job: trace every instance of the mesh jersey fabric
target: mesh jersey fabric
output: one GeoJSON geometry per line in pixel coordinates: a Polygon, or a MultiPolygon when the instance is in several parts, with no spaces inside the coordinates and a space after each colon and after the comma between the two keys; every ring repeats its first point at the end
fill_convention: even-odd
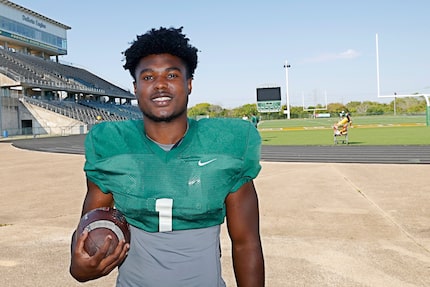
{"type": "Polygon", "coordinates": [[[147,138],[144,132],[144,123],[140,120],[101,123],[92,128],[85,140],[86,158],[84,169],[88,179],[95,183],[104,192],[113,194],[115,205],[126,217],[129,223],[148,232],[192,229],[210,227],[224,222],[225,212],[224,200],[230,192],[234,192],[246,182],[256,177],[261,168],[259,163],[261,139],[256,129],[251,123],[238,119],[203,119],[196,121],[188,118],[189,128],[180,145],[166,152],[155,143],[147,138]]]}

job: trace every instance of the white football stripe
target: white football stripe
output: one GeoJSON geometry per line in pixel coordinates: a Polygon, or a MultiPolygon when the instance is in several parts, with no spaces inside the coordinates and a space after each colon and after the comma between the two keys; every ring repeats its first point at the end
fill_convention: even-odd
{"type": "Polygon", "coordinates": [[[123,240],[125,237],[121,229],[114,223],[110,221],[106,220],[97,220],[99,221],[95,221],[87,225],[85,228],[89,232],[95,229],[102,228],[106,228],[111,230],[115,233],[118,238],[119,241],[123,240]]]}

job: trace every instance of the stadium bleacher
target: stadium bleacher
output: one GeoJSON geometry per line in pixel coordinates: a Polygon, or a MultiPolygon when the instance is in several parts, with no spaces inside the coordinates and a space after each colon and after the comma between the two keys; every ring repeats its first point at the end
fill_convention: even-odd
{"type": "Polygon", "coordinates": [[[127,91],[110,83],[99,77],[84,69],[62,64],[35,56],[19,52],[6,49],[0,49],[0,72],[15,81],[20,83],[23,87],[44,89],[46,91],[65,91],[74,96],[65,99],[57,98],[52,99],[47,97],[30,95],[29,96],[23,95],[23,100],[29,103],[77,120],[87,124],[95,124],[101,119],[107,121],[114,121],[130,119],[141,119],[142,115],[138,107],[134,106],[129,103],[131,99],[135,99],[134,95],[127,91]],[[126,104],[117,104],[113,102],[103,102],[102,97],[108,97],[119,98],[127,100],[126,104]],[[76,94],[80,95],[76,99],[76,94]]]}
{"type": "Polygon", "coordinates": [[[24,84],[31,85],[38,84],[48,88],[52,87],[59,88],[57,87],[67,88],[67,90],[86,93],[90,93],[100,95],[114,96],[123,98],[134,99],[134,97],[131,93],[108,82],[84,69],[62,64],[49,60],[19,52],[13,52],[6,49],[0,49],[0,65],[8,70],[11,70],[19,74],[21,77],[16,79],[16,75],[12,74],[11,77],[15,80],[18,80],[24,84]]]}
{"type": "Polygon", "coordinates": [[[26,102],[48,110],[62,115],[68,117],[72,118],[87,124],[95,124],[101,120],[108,121],[117,121],[129,119],[126,117],[122,116],[117,113],[114,113],[109,104],[100,104],[98,108],[94,108],[71,101],[65,100],[61,101],[55,100],[44,100],[36,99],[25,97],[24,99],[26,102]]]}

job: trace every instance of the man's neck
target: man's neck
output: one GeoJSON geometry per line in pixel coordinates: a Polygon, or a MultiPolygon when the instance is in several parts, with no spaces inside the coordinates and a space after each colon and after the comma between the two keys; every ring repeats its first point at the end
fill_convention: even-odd
{"type": "Polygon", "coordinates": [[[156,142],[162,144],[175,144],[181,140],[185,135],[188,129],[188,121],[186,118],[185,120],[170,122],[156,122],[148,121],[150,122],[145,121],[145,133],[147,137],[156,142]]]}

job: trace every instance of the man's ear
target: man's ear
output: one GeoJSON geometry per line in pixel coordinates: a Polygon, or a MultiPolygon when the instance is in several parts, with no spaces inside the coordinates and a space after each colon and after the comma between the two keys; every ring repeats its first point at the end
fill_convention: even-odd
{"type": "Polygon", "coordinates": [[[136,81],[133,81],[134,93],[136,96],[136,90],[137,88],[136,81]]]}
{"type": "Polygon", "coordinates": [[[187,81],[188,91],[188,95],[191,94],[192,90],[192,78],[189,78],[187,81]]]}

